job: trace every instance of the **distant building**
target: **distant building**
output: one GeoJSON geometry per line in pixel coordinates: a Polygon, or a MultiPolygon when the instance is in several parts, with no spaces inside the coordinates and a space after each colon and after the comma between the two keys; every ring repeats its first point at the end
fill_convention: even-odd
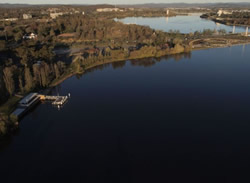
{"type": "Polygon", "coordinates": [[[60,10],[57,8],[48,8],[47,11],[51,13],[54,12],[54,13],[60,10]]]}
{"type": "Polygon", "coordinates": [[[114,12],[112,11],[119,12],[117,11],[122,12],[125,11],[123,9],[115,8],[100,8],[95,10],[98,12],[114,12]]]}
{"type": "Polygon", "coordinates": [[[37,38],[37,35],[33,33],[29,33],[31,34],[27,34],[23,36],[23,39],[33,39],[37,38]]]}
{"type": "Polygon", "coordinates": [[[74,33],[66,33],[58,35],[58,38],[66,38],[66,39],[70,38],[74,38],[76,34],[74,33]]]}
{"type": "Polygon", "coordinates": [[[38,66],[40,66],[42,63],[42,61],[35,61],[34,64],[38,66]]]}
{"type": "Polygon", "coordinates": [[[19,19],[17,18],[9,18],[5,19],[1,19],[0,21],[17,21],[19,19]]]}
{"type": "Polygon", "coordinates": [[[234,13],[232,11],[220,10],[217,12],[218,17],[219,16],[223,15],[222,14],[226,15],[234,13]]]}
{"type": "Polygon", "coordinates": [[[41,14],[43,15],[47,15],[50,14],[46,11],[41,11],[41,14]]]}
{"type": "Polygon", "coordinates": [[[53,19],[57,18],[58,17],[63,15],[65,13],[60,12],[58,13],[50,13],[50,17],[53,19]]]}
{"type": "Polygon", "coordinates": [[[30,14],[23,14],[23,19],[31,19],[32,17],[32,15],[30,14]]]}
{"type": "Polygon", "coordinates": [[[85,12],[83,10],[82,15],[85,15],[85,12]]]}
{"type": "Polygon", "coordinates": [[[166,14],[168,17],[169,13],[169,9],[166,10],[166,14]]]}

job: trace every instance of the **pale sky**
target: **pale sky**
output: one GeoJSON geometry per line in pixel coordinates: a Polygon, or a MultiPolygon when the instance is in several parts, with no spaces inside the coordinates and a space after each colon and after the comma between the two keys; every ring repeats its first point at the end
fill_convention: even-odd
{"type": "Polygon", "coordinates": [[[233,3],[238,2],[249,2],[250,4],[250,0],[0,0],[0,3],[9,3],[28,4],[134,4],[153,3],[176,3],[180,2],[191,3],[212,3],[223,2],[221,3],[229,2],[233,3]]]}

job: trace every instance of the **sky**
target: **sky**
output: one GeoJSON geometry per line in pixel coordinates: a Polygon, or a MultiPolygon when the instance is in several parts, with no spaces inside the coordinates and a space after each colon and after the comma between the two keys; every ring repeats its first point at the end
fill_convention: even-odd
{"type": "Polygon", "coordinates": [[[0,0],[0,3],[9,3],[28,4],[134,4],[153,3],[176,3],[180,2],[191,3],[211,3],[224,2],[222,3],[229,2],[249,2],[250,4],[250,0],[0,0]]]}

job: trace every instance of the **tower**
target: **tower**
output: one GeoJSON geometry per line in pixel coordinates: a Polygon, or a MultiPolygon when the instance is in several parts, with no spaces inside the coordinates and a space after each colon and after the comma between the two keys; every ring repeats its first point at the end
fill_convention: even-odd
{"type": "Polygon", "coordinates": [[[166,16],[170,15],[169,14],[169,9],[166,9],[166,16]]]}

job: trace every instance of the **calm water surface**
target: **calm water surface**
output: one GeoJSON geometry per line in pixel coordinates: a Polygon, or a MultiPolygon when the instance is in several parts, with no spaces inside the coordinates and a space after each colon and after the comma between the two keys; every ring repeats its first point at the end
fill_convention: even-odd
{"type": "MultiPolygon", "coordinates": [[[[152,17],[148,18],[144,17],[129,17],[122,19],[116,19],[126,24],[132,24],[145,25],[149,26],[154,29],[166,31],[174,30],[178,30],[182,33],[188,33],[198,31],[202,31],[205,29],[217,30],[224,29],[228,32],[232,32],[233,30],[233,26],[229,26],[217,23],[214,22],[209,20],[203,19],[196,15],[192,15],[194,16],[187,16],[165,17],[152,17]]],[[[243,27],[236,26],[235,31],[237,33],[245,32],[245,28],[243,27]]]]}
{"type": "Polygon", "coordinates": [[[250,150],[250,45],[234,47],[196,51],[189,55],[180,55],[158,59],[149,59],[120,62],[96,68],[81,76],[75,76],[65,81],[55,89],[53,93],[66,94],[70,92],[72,97],[62,109],[58,110],[49,103],[41,104],[21,121],[20,128],[17,134],[4,145],[0,151],[0,170],[1,182],[69,182],[184,182],[249,182],[250,150]]]}

